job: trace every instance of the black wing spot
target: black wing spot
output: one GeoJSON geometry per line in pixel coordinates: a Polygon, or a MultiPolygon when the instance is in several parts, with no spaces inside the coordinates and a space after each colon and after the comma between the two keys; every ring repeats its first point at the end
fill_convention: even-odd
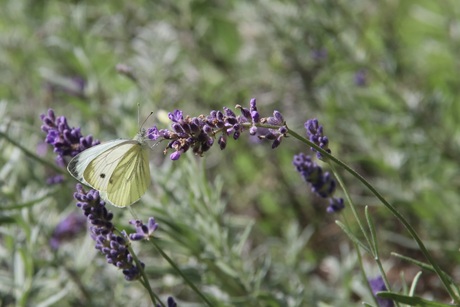
{"type": "Polygon", "coordinates": [[[106,173],[101,173],[100,176],[103,180],[104,179],[106,175],[104,174],[106,173]]]}

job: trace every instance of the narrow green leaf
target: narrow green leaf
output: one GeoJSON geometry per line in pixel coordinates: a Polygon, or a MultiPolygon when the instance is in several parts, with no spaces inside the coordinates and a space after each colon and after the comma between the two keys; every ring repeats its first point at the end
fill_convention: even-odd
{"type": "Polygon", "coordinates": [[[403,303],[411,306],[428,307],[438,307],[457,306],[455,305],[447,304],[436,302],[426,300],[420,297],[408,296],[400,294],[389,292],[378,292],[377,295],[378,297],[386,299],[390,299],[400,303],[403,303]]]}
{"type": "Polygon", "coordinates": [[[365,206],[365,215],[368,226],[370,231],[371,237],[371,245],[370,247],[373,252],[374,257],[378,257],[379,253],[377,241],[376,231],[375,230],[375,226],[370,216],[369,217],[368,206],[365,206]]]}
{"type": "Polygon", "coordinates": [[[339,221],[336,221],[336,224],[346,233],[349,238],[363,249],[369,253],[372,254],[371,250],[354,235],[344,224],[339,221]]]}

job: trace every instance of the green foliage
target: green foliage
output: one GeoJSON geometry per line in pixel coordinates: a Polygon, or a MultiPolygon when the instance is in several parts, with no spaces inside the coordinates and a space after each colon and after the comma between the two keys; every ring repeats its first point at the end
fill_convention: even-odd
{"type": "MultiPolygon", "coordinates": [[[[61,172],[52,165],[54,156],[44,144],[39,115],[51,108],[68,118],[70,126],[81,126],[83,135],[91,134],[101,141],[135,136],[139,123],[152,111],[157,117],[148,119],[146,126],[166,127],[159,114],[179,109],[192,116],[238,104],[245,105],[256,96],[260,112],[268,117],[274,109],[282,112],[289,128],[301,132],[306,119],[317,117],[325,128],[333,154],[362,174],[413,226],[447,275],[459,269],[458,241],[460,208],[458,165],[460,130],[460,88],[457,81],[460,4],[456,1],[382,1],[360,0],[340,2],[328,0],[300,1],[163,1],[49,1],[5,0],[0,11],[0,255],[0,300],[2,306],[92,306],[149,304],[149,297],[139,283],[129,283],[94,250],[94,242],[85,234],[53,251],[48,243],[55,226],[70,212],[78,211],[73,200],[74,182],[67,174],[64,184],[46,185],[46,178],[61,172]]],[[[311,306],[322,303],[343,307],[372,299],[361,276],[354,271],[359,260],[351,243],[362,244],[356,225],[326,214],[326,205],[312,193],[292,167],[292,155],[310,148],[292,138],[284,139],[280,147],[272,151],[268,142],[257,142],[245,134],[236,142],[230,139],[225,152],[213,147],[204,158],[185,156],[174,163],[162,154],[163,143],[153,147],[151,158],[153,186],[134,208],[141,219],[154,215],[160,225],[158,244],[205,294],[223,306],[311,306]]],[[[432,273],[403,226],[354,178],[339,170],[361,216],[366,217],[385,270],[398,273],[388,276],[395,292],[411,281],[414,266],[432,273]],[[393,250],[414,260],[402,261],[390,255],[393,250]],[[398,280],[399,272],[407,272],[406,280],[398,280]]],[[[133,243],[156,292],[163,298],[172,294],[179,302],[202,302],[151,245],[133,243]]],[[[426,303],[422,295],[448,304],[449,300],[439,284],[431,283],[428,274],[420,278],[413,298],[392,294],[394,300],[426,303]]],[[[116,227],[132,231],[127,210],[114,209],[116,227]]],[[[376,264],[363,257],[369,277],[379,274],[376,264]]],[[[353,217],[348,207],[343,218],[349,221],[353,217]]]]}

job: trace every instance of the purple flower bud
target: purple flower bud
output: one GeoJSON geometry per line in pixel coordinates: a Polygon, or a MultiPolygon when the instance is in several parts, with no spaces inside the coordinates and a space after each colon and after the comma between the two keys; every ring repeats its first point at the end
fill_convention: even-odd
{"type": "Polygon", "coordinates": [[[329,199],[329,205],[327,209],[327,212],[330,213],[337,213],[341,211],[345,207],[343,198],[336,198],[334,197],[329,199]]]}
{"type": "Polygon", "coordinates": [[[239,109],[240,109],[241,114],[245,119],[250,120],[251,118],[251,112],[248,110],[250,109],[244,108],[240,105],[236,105],[236,108],[239,109]]]}
{"type": "Polygon", "coordinates": [[[183,115],[182,111],[178,110],[173,111],[175,112],[171,112],[168,114],[168,118],[172,121],[178,123],[182,122],[183,120],[183,115]]]}
{"type": "Polygon", "coordinates": [[[282,115],[279,111],[275,110],[273,114],[275,119],[281,124],[284,124],[284,119],[282,115]]]}
{"type": "Polygon", "coordinates": [[[177,123],[173,123],[171,126],[174,131],[179,134],[186,134],[186,132],[181,124],[177,123]]]}
{"type": "Polygon", "coordinates": [[[208,125],[204,125],[203,127],[203,131],[208,135],[213,135],[213,131],[211,127],[208,125]]]}
{"type": "Polygon", "coordinates": [[[221,135],[218,140],[218,144],[219,144],[221,150],[224,150],[226,147],[227,142],[225,137],[222,135],[221,135]]]}
{"type": "Polygon", "coordinates": [[[221,111],[217,111],[216,116],[217,120],[220,121],[224,121],[224,115],[221,111]]]}
{"type": "Polygon", "coordinates": [[[272,149],[274,149],[278,147],[280,145],[281,141],[281,137],[279,137],[275,139],[272,144],[272,149]]]}
{"type": "Polygon", "coordinates": [[[170,159],[174,161],[178,160],[180,157],[182,152],[181,151],[177,151],[175,152],[170,155],[170,159]]]}
{"type": "Polygon", "coordinates": [[[252,98],[250,101],[250,110],[253,111],[257,111],[256,100],[256,98],[252,98]]]}
{"type": "MultiPolygon", "coordinates": [[[[317,145],[329,153],[332,151],[328,148],[328,145],[329,141],[327,137],[323,135],[323,126],[320,126],[317,119],[315,118],[316,119],[311,119],[307,121],[304,125],[306,129],[309,140],[317,145]]],[[[323,159],[322,155],[313,148],[312,149],[311,147],[312,151],[316,152],[318,159],[323,159]]]]}
{"type": "Polygon", "coordinates": [[[278,129],[278,130],[281,135],[286,135],[288,131],[286,126],[283,126],[278,129]]]}
{"type": "Polygon", "coordinates": [[[260,121],[260,117],[259,113],[255,110],[250,112],[251,114],[251,118],[253,123],[259,123],[260,121]]]}
{"type": "Polygon", "coordinates": [[[233,111],[226,107],[222,108],[224,109],[225,114],[227,117],[231,117],[236,118],[236,116],[234,112],[233,111]]]}

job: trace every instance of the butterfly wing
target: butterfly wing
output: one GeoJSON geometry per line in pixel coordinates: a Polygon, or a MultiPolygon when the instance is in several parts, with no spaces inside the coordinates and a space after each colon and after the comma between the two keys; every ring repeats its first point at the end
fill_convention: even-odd
{"type": "Polygon", "coordinates": [[[75,157],[69,162],[68,171],[79,181],[99,191],[101,198],[112,205],[119,207],[124,207],[130,205],[139,200],[146,190],[150,182],[150,172],[148,158],[148,147],[142,139],[127,140],[125,139],[119,139],[94,146],[84,151],[75,157]]]}
{"type": "Polygon", "coordinates": [[[108,183],[106,199],[112,204],[119,207],[129,206],[140,199],[147,189],[150,182],[150,172],[148,160],[148,147],[136,141],[132,141],[135,143],[123,156],[114,170],[108,183]]]}
{"type": "Polygon", "coordinates": [[[75,178],[84,184],[92,187],[98,189],[93,185],[92,180],[88,181],[86,180],[87,176],[84,175],[85,170],[88,168],[89,164],[102,154],[125,142],[129,141],[124,139],[120,139],[103,143],[92,147],[82,152],[73,158],[69,163],[67,168],[70,174],[75,178]]]}

